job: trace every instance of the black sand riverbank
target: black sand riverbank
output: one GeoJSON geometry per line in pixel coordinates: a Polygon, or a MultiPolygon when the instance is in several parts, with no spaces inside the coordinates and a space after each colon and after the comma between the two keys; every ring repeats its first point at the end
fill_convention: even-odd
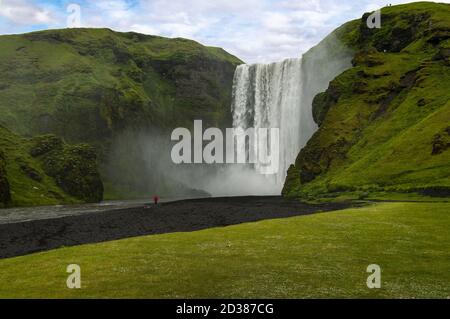
{"type": "Polygon", "coordinates": [[[276,218],[282,218],[343,209],[357,205],[350,202],[315,204],[308,204],[275,196],[268,196],[258,197],[236,197],[195,199],[164,203],[146,208],[140,207],[100,212],[96,212],[73,216],[67,216],[58,218],[34,220],[0,225],[0,258],[6,258],[63,247],[114,240],[124,238],[146,235],[176,232],[185,232],[276,218]]]}

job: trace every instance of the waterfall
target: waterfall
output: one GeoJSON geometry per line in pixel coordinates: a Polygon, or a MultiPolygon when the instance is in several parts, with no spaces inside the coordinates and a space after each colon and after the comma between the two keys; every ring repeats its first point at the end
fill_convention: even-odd
{"type": "MultiPolygon", "coordinates": [[[[287,59],[281,62],[266,64],[239,65],[234,74],[232,101],[233,127],[245,129],[252,127],[256,129],[261,128],[279,128],[279,168],[277,173],[267,177],[268,181],[273,184],[274,193],[279,193],[283,185],[289,166],[294,163],[297,155],[317,129],[312,116],[312,101],[315,95],[325,90],[332,79],[351,66],[351,54],[333,36],[329,36],[317,46],[313,48],[300,58],[287,59]]],[[[252,167],[255,173],[263,173],[257,164],[252,167]]]]}
{"type": "MultiPolygon", "coordinates": [[[[233,115],[233,127],[246,129],[250,127],[259,128],[279,128],[279,150],[280,156],[278,173],[273,176],[274,184],[281,185],[284,181],[288,166],[293,163],[300,149],[307,141],[313,133],[316,127],[312,119],[311,107],[302,107],[301,92],[302,81],[301,72],[302,64],[300,58],[294,58],[275,63],[265,64],[241,65],[237,67],[234,78],[232,111],[233,115]],[[313,123],[307,126],[302,126],[301,123],[313,123]]],[[[255,168],[258,172],[258,164],[255,168]]]]}

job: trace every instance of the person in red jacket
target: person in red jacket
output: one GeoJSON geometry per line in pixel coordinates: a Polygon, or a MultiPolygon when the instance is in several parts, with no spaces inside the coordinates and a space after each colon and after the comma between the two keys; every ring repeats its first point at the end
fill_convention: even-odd
{"type": "Polygon", "coordinates": [[[157,205],[160,198],[158,198],[160,197],[156,195],[154,196],[153,197],[153,201],[155,205],[157,205]]]}

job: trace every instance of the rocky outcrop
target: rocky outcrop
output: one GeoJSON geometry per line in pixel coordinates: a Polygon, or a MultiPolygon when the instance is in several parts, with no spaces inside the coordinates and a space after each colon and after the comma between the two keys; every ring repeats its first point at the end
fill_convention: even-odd
{"type": "Polygon", "coordinates": [[[339,87],[333,82],[331,82],[329,87],[326,91],[315,96],[313,100],[312,105],[313,119],[320,127],[323,122],[329,109],[338,102],[340,94],[339,87]]]}
{"type": "Polygon", "coordinates": [[[23,138],[0,126],[0,206],[27,206],[69,204],[84,202],[100,202],[103,197],[103,184],[99,172],[97,157],[96,153],[91,146],[84,144],[68,144],[54,135],[37,136],[32,138],[23,138]]]}
{"type": "Polygon", "coordinates": [[[447,127],[446,129],[439,133],[434,136],[432,144],[432,150],[431,154],[433,155],[437,155],[442,153],[446,151],[446,150],[450,148],[450,127],[447,127]]]}
{"type": "Polygon", "coordinates": [[[98,169],[97,155],[94,149],[90,146],[86,144],[72,145],[65,145],[61,139],[53,135],[37,136],[32,139],[32,146],[30,150],[30,154],[35,157],[39,157],[39,159],[43,164],[43,168],[46,174],[53,177],[59,187],[66,193],[76,198],[85,202],[100,202],[103,198],[103,184],[98,169]]]}

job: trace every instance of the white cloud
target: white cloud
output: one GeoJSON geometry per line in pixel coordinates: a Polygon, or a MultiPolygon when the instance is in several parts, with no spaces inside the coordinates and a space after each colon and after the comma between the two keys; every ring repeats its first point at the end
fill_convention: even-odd
{"type": "Polygon", "coordinates": [[[2,0],[0,3],[0,15],[15,23],[22,25],[44,24],[50,24],[55,21],[54,17],[51,11],[37,6],[27,0],[2,0]]]}

